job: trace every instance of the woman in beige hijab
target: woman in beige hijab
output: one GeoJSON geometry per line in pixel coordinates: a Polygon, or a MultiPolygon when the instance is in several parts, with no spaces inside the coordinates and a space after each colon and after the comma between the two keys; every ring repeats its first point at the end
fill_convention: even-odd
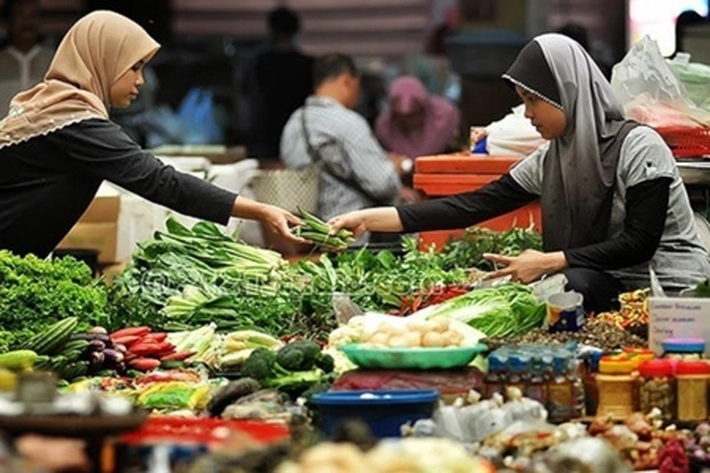
{"type": "Polygon", "coordinates": [[[106,180],[156,203],[190,216],[224,224],[232,217],[261,220],[273,231],[291,240],[301,241],[290,234],[289,225],[299,223],[298,217],[280,208],[252,201],[166,166],[131,140],[119,126],[108,119],[111,108],[126,108],[136,99],[143,84],[143,68],[161,47],[138,24],[114,12],[98,11],[87,15],[74,24],[60,44],[43,82],[13,98],[8,115],[0,123],[0,162],[3,170],[0,174],[0,247],[22,255],[32,253],[42,256],[48,255],[69,231],[89,205],[101,183],[106,180]]]}

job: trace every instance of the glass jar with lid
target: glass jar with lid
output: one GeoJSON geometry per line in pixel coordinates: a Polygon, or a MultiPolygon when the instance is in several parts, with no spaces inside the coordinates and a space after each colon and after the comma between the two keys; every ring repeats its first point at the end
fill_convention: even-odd
{"type": "Polygon", "coordinates": [[[674,365],[673,360],[665,359],[657,359],[642,363],[639,367],[639,399],[640,409],[643,414],[648,414],[651,410],[655,408],[661,411],[661,415],[664,420],[670,420],[675,418],[676,402],[676,386],[674,374],[674,365]]]}
{"type": "Polygon", "coordinates": [[[630,415],[636,410],[637,388],[636,382],[638,378],[635,372],[634,362],[625,353],[620,355],[606,356],[602,357],[599,362],[599,372],[596,377],[598,392],[598,400],[597,415],[618,418],[624,418],[630,415]]]}
{"type": "Polygon", "coordinates": [[[708,419],[708,382],[710,379],[710,365],[704,360],[682,360],[677,363],[675,368],[677,388],[677,418],[681,421],[702,421],[708,419]]]}
{"type": "Polygon", "coordinates": [[[682,360],[698,360],[704,358],[705,344],[705,340],[698,338],[670,338],[662,340],[661,344],[663,352],[663,358],[682,360]]]}

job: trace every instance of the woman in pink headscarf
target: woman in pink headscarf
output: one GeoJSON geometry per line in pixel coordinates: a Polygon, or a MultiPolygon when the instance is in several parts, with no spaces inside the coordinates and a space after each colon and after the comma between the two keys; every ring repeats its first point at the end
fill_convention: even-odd
{"type": "Polygon", "coordinates": [[[397,79],[391,84],[389,96],[390,107],[378,117],[376,124],[376,136],[387,150],[413,158],[440,153],[448,151],[452,143],[459,135],[460,113],[456,106],[446,99],[430,95],[420,80],[411,76],[404,76],[397,79]]]}

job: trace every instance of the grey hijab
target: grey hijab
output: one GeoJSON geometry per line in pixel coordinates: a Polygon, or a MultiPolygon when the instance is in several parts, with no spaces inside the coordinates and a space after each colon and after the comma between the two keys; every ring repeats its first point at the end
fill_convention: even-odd
{"type": "Polygon", "coordinates": [[[579,247],[603,241],[607,238],[617,165],[623,138],[636,124],[624,121],[622,108],[616,98],[610,85],[591,58],[580,45],[568,37],[558,34],[545,34],[537,37],[522,50],[511,67],[503,77],[563,110],[568,121],[564,135],[552,141],[544,161],[541,203],[543,218],[543,238],[545,251],[554,251],[579,247]]]}

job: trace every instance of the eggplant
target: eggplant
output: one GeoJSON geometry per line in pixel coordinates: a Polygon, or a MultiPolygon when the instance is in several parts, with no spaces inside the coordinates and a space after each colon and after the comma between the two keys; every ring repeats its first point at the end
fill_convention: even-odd
{"type": "Polygon", "coordinates": [[[101,351],[95,351],[91,353],[89,361],[90,362],[89,369],[91,373],[96,372],[100,370],[105,360],[105,354],[101,351]]]}
{"type": "Polygon", "coordinates": [[[114,349],[119,352],[124,354],[127,352],[127,348],[125,345],[116,343],[114,346],[114,349]]]}
{"type": "Polygon", "coordinates": [[[125,360],[124,354],[117,350],[108,348],[103,350],[103,354],[106,361],[110,361],[114,363],[121,363],[125,360]]]}
{"type": "Polygon", "coordinates": [[[92,340],[87,348],[88,351],[93,352],[102,352],[105,348],[106,350],[106,343],[100,340],[92,340]]]}
{"type": "Polygon", "coordinates": [[[107,344],[111,342],[110,336],[108,334],[98,333],[76,333],[71,335],[71,340],[89,340],[87,341],[99,340],[107,344]]]}

